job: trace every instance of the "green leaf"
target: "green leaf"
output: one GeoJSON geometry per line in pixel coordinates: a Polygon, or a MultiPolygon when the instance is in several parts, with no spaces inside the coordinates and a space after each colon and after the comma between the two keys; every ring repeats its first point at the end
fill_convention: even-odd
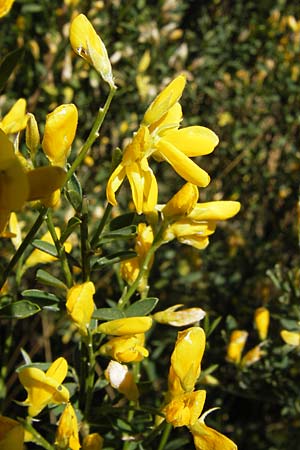
{"type": "Polygon", "coordinates": [[[115,218],[110,221],[109,227],[111,231],[130,226],[133,222],[135,217],[135,213],[134,212],[130,212],[119,216],[115,218]]]}
{"type": "Polygon", "coordinates": [[[53,244],[46,242],[45,241],[36,239],[32,242],[32,246],[35,248],[48,254],[55,257],[58,257],[57,251],[55,246],[53,244]]]}
{"type": "Polygon", "coordinates": [[[0,63],[0,91],[3,89],[7,81],[17,65],[21,61],[24,54],[24,50],[22,47],[21,49],[17,49],[7,54],[0,63]]]}
{"type": "Polygon", "coordinates": [[[110,241],[117,238],[120,239],[130,239],[136,236],[136,227],[135,225],[131,225],[117,230],[114,230],[108,233],[102,235],[101,238],[97,244],[97,247],[100,243],[110,241]]]}
{"type": "Polygon", "coordinates": [[[95,310],[92,317],[95,319],[107,321],[112,320],[123,318],[125,317],[125,314],[121,311],[119,309],[109,308],[100,308],[95,310]]]}
{"type": "Polygon", "coordinates": [[[3,319],[23,319],[31,316],[35,314],[40,311],[40,307],[38,305],[31,302],[27,300],[22,300],[9,304],[11,305],[7,305],[0,309],[0,318],[3,319]]]}
{"type": "Polygon", "coordinates": [[[129,317],[144,316],[148,314],[154,309],[160,299],[154,297],[150,297],[145,299],[136,302],[129,306],[125,311],[126,317],[129,317]]]}
{"type": "Polygon", "coordinates": [[[47,272],[41,269],[39,269],[36,274],[36,279],[40,282],[46,285],[55,287],[61,289],[67,290],[67,286],[60,280],[47,272]]]}
{"type": "Polygon", "coordinates": [[[60,243],[63,244],[74,230],[76,229],[79,224],[80,226],[81,220],[77,217],[72,217],[68,222],[68,223],[65,229],[62,233],[60,240],[60,243]]]}
{"type": "Polygon", "coordinates": [[[102,268],[108,266],[118,263],[124,260],[130,259],[136,256],[136,252],[132,251],[121,251],[113,254],[109,255],[99,258],[95,261],[92,264],[92,270],[97,270],[102,268]]]}
{"type": "Polygon", "coordinates": [[[26,298],[27,300],[31,300],[35,302],[41,309],[44,309],[54,311],[60,311],[60,307],[56,304],[60,302],[60,300],[58,297],[51,293],[45,292],[37,289],[34,289],[30,290],[26,290],[22,292],[22,296],[26,298]]]}
{"type": "Polygon", "coordinates": [[[73,207],[77,212],[80,212],[82,208],[82,190],[81,185],[76,175],[75,176],[74,172],[71,178],[68,182],[66,186],[65,192],[67,197],[69,201],[73,207]]]}

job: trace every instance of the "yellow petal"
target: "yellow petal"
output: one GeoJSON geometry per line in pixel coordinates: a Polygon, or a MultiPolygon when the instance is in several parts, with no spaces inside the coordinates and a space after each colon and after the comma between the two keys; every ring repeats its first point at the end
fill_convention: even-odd
{"type": "Polygon", "coordinates": [[[185,77],[183,75],[179,75],[170,83],[163,90],[155,99],[148,108],[144,116],[143,121],[144,125],[149,125],[154,122],[158,121],[180,98],[184,89],[186,81],[185,77]]]}
{"type": "Polygon", "coordinates": [[[59,420],[58,426],[56,434],[55,445],[59,448],[67,448],[73,450],[79,450],[81,447],[79,440],[78,425],[76,414],[72,406],[69,402],[65,408],[59,420]]]}
{"type": "Polygon", "coordinates": [[[26,145],[27,147],[30,151],[31,157],[35,157],[34,156],[40,144],[40,137],[37,122],[34,115],[30,113],[27,114],[28,118],[26,129],[26,145]]]}
{"type": "Polygon", "coordinates": [[[143,347],[145,339],[144,333],[133,335],[127,336],[123,336],[112,338],[105,344],[101,346],[99,350],[102,355],[108,356],[121,363],[137,362],[141,361],[146,357],[148,357],[149,353],[147,349],[143,347]]]}
{"type": "Polygon", "coordinates": [[[112,86],[114,86],[112,71],[106,48],[100,37],[97,34],[93,26],[84,14],[80,14],[75,17],[71,23],[70,32],[70,40],[73,50],[80,56],[94,66],[97,71],[101,74],[102,78],[112,86]]]}
{"type": "Polygon", "coordinates": [[[28,199],[29,201],[36,200],[44,198],[48,196],[56,190],[62,187],[66,179],[66,174],[65,170],[60,167],[54,166],[46,166],[34,169],[27,172],[27,177],[29,184],[29,192],[28,199]]]}
{"type": "Polygon", "coordinates": [[[200,373],[200,366],[205,347],[205,342],[206,340],[204,330],[199,327],[192,327],[178,333],[178,335],[174,350],[171,357],[171,366],[178,377],[183,388],[187,392],[192,391],[200,373]]]}
{"type": "Polygon", "coordinates": [[[23,450],[24,434],[24,429],[21,424],[14,420],[4,416],[0,416],[0,450],[23,450]]]}
{"type": "Polygon", "coordinates": [[[108,202],[113,205],[117,205],[117,201],[115,197],[115,194],[124,181],[126,174],[126,170],[123,164],[121,163],[120,163],[113,172],[110,177],[107,184],[106,190],[106,194],[108,202]]]}
{"type": "Polygon", "coordinates": [[[95,288],[93,283],[89,281],[79,285],[74,286],[68,291],[67,298],[66,307],[69,315],[79,330],[83,335],[87,335],[87,329],[89,325],[95,307],[93,299],[93,296],[95,292],[95,288]]]}
{"type": "Polygon", "coordinates": [[[60,384],[62,383],[66,376],[67,375],[68,367],[67,361],[63,357],[59,357],[54,361],[46,372],[47,377],[51,377],[52,378],[60,384]]]}
{"type": "Polygon", "coordinates": [[[237,450],[237,447],[235,443],[224,435],[220,433],[214,429],[207,426],[201,419],[193,426],[189,428],[192,433],[196,450],[237,450]]]}
{"type": "Polygon", "coordinates": [[[147,331],[151,328],[152,324],[152,319],[149,317],[143,316],[141,317],[131,317],[113,320],[108,322],[103,323],[99,325],[97,330],[101,333],[108,334],[116,336],[120,336],[143,333],[147,331]]]}
{"type": "Polygon", "coordinates": [[[153,173],[152,168],[151,170],[150,166],[148,170],[144,172],[144,191],[143,208],[143,212],[147,214],[154,211],[156,204],[157,206],[158,191],[158,187],[155,175],[153,173]]]}
{"type": "Polygon", "coordinates": [[[100,434],[96,433],[92,433],[84,437],[82,446],[82,450],[102,450],[104,440],[100,434]]]}
{"type": "Polygon", "coordinates": [[[22,241],[21,229],[16,215],[15,213],[11,213],[10,215],[9,222],[9,227],[10,231],[14,236],[12,239],[13,244],[16,249],[21,245],[22,241]]]}
{"type": "Polygon", "coordinates": [[[260,307],[255,310],[254,320],[259,336],[261,340],[265,340],[267,336],[268,332],[269,325],[270,319],[270,314],[267,308],[263,307],[260,307]]]}
{"type": "MultiPolygon", "coordinates": [[[[28,117],[26,114],[26,100],[22,98],[15,103],[9,111],[4,117],[0,123],[0,128],[7,134],[17,133],[19,131],[26,128],[28,117]]],[[[0,16],[1,18],[1,12],[0,16]]],[[[1,11],[1,6],[0,10],[1,11]]]]}
{"type": "Polygon", "coordinates": [[[157,132],[159,136],[163,136],[171,130],[177,130],[179,126],[182,119],[183,114],[182,113],[182,109],[180,103],[176,102],[168,111],[158,122],[154,122],[149,128],[151,132],[157,132]]]}
{"type": "Polygon", "coordinates": [[[175,305],[170,307],[163,311],[158,312],[153,315],[153,317],[157,322],[177,327],[186,326],[198,322],[203,319],[205,315],[205,311],[200,308],[189,308],[178,311],[176,310],[184,305],[175,305]]]}
{"type": "Polygon", "coordinates": [[[284,341],[287,344],[293,346],[299,346],[300,344],[300,332],[294,332],[286,330],[282,330],[280,333],[281,337],[284,341]]]}
{"type": "Polygon", "coordinates": [[[27,176],[25,173],[21,164],[16,156],[13,157],[0,166],[0,210],[13,211],[17,211],[21,209],[28,198],[29,192],[29,185],[27,176]]]}
{"type": "Polygon", "coordinates": [[[212,201],[214,202],[200,203],[196,204],[195,208],[193,209],[189,215],[189,218],[196,221],[215,220],[225,220],[232,217],[238,213],[241,206],[239,202],[233,201],[212,201]]]}
{"type": "Polygon", "coordinates": [[[231,333],[230,338],[230,340],[227,349],[227,360],[233,363],[237,364],[240,362],[242,353],[243,350],[249,333],[243,330],[235,330],[231,333]]]}
{"type": "Polygon", "coordinates": [[[198,187],[191,183],[186,183],[168,202],[162,210],[163,216],[169,219],[173,219],[184,216],[188,214],[192,211],[195,206],[199,196],[198,187]]]}
{"type": "Polygon", "coordinates": [[[127,399],[133,401],[137,401],[139,394],[138,389],[133,377],[132,373],[129,371],[127,366],[119,363],[115,361],[111,361],[108,366],[105,372],[105,376],[113,388],[117,389],[126,396],[127,399]]]}
{"type": "Polygon", "coordinates": [[[192,426],[197,420],[202,412],[205,401],[206,395],[206,391],[200,390],[201,391],[196,391],[179,395],[173,398],[163,409],[167,422],[172,424],[173,427],[186,426],[192,426]]]}
{"type": "Polygon", "coordinates": [[[199,250],[203,250],[204,249],[208,246],[209,242],[209,240],[207,237],[203,237],[195,235],[186,235],[182,237],[177,237],[178,241],[183,244],[191,246],[199,250]]]}
{"type": "Polygon", "coordinates": [[[57,166],[64,167],[76,132],[78,119],[78,112],[76,106],[73,104],[63,104],[58,107],[51,113],[47,115],[42,146],[44,152],[52,164],[57,166]]]}
{"type": "Polygon", "coordinates": [[[132,197],[136,210],[138,214],[143,214],[144,188],[144,184],[145,180],[143,171],[138,163],[132,162],[130,166],[126,166],[126,174],[131,187],[132,197]]]}
{"type": "Polygon", "coordinates": [[[260,343],[259,345],[257,345],[253,348],[248,351],[243,357],[241,362],[242,366],[249,366],[255,363],[260,360],[263,355],[264,357],[265,352],[262,349],[262,347],[260,343]]]}
{"type": "Polygon", "coordinates": [[[200,126],[190,126],[182,129],[168,132],[164,135],[164,139],[165,139],[176,147],[186,155],[190,157],[204,155],[211,153],[219,142],[219,140],[216,134],[208,128],[200,126]]]}
{"type": "Polygon", "coordinates": [[[173,145],[164,139],[160,139],[156,144],[157,151],[158,151],[163,159],[167,161],[180,176],[184,179],[198,186],[202,187],[206,187],[210,182],[210,178],[208,174],[190,159],[182,152],[173,145]]]}

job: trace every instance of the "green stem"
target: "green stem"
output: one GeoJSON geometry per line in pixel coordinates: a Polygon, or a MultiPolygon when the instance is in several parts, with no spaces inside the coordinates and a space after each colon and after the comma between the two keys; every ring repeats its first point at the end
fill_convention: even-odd
{"type": "Polygon", "coordinates": [[[43,222],[47,214],[48,209],[43,206],[40,210],[39,214],[35,222],[27,234],[23,241],[6,268],[3,272],[0,281],[0,291],[8,277],[15,266],[27,248],[31,243],[43,222]]]}
{"type": "Polygon", "coordinates": [[[88,137],[86,141],[82,147],[78,155],[69,170],[67,174],[67,182],[71,178],[73,174],[84,159],[88,151],[92,145],[99,135],[99,131],[101,126],[108,111],[111,102],[114,96],[116,91],[116,87],[110,85],[110,91],[106,101],[103,108],[99,108],[95,121],[88,137]]]}
{"type": "Polygon", "coordinates": [[[90,277],[90,245],[88,235],[88,208],[87,204],[86,199],[83,199],[82,212],[80,217],[81,221],[80,225],[81,235],[81,255],[82,269],[82,273],[83,281],[89,281],[90,277]]]}
{"type": "Polygon", "coordinates": [[[96,246],[100,236],[104,228],[109,217],[113,207],[111,204],[107,203],[104,213],[100,222],[97,229],[96,230],[92,239],[91,240],[91,247],[93,248],[96,246]]]}
{"type": "Polygon", "coordinates": [[[54,450],[54,447],[45,439],[41,435],[32,425],[31,422],[31,418],[29,417],[27,417],[26,421],[22,421],[25,429],[30,433],[31,433],[34,439],[33,440],[34,443],[42,447],[47,450],[54,450]]]}
{"type": "Polygon", "coordinates": [[[88,366],[88,370],[86,382],[85,387],[86,385],[86,391],[84,414],[85,419],[88,420],[89,415],[92,402],[93,391],[94,385],[95,363],[95,356],[93,348],[93,340],[91,332],[88,329],[88,334],[87,339],[85,342],[87,348],[88,354],[88,360],[87,364],[88,366]]]}
{"type": "Polygon", "coordinates": [[[60,261],[61,265],[64,275],[66,283],[69,289],[73,284],[73,281],[72,276],[66,255],[64,247],[60,242],[55,229],[54,225],[51,211],[49,210],[47,217],[47,225],[52,238],[55,245],[58,256],[58,258],[60,261]]]}
{"type": "Polygon", "coordinates": [[[158,449],[159,450],[163,450],[165,447],[167,443],[170,433],[172,429],[172,425],[166,422],[162,436],[160,442],[158,449]]]}
{"type": "Polygon", "coordinates": [[[125,308],[125,307],[132,296],[136,291],[138,287],[139,283],[143,276],[149,272],[150,268],[149,269],[150,262],[153,256],[157,249],[161,246],[162,242],[162,237],[165,230],[166,225],[163,223],[157,234],[153,242],[151,247],[147,253],[144,260],[137,277],[131,285],[127,291],[124,291],[119,301],[118,305],[121,309],[125,308]]]}

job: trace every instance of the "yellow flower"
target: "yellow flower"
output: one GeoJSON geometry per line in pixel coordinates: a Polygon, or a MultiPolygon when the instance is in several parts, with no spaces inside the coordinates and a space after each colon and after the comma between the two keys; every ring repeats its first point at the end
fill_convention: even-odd
{"type": "Polygon", "coordinates": [[[99,72],[102,77],[111,87],[115,87],[113,79],[111,64],[107,52],[106,47],[90,22],[84,14],[80,14],[72,20],[70,30],[70,39],[71,45],[75,53],[76,53],[92,65],[99,72]]]}
{"type": "Polygon", "coordinates": [[[66,377],[68,368],[67,362],[64,358],[60,357],[53,362],[46,373],[39,369],[34,367],[25,367],[19,371],[19,377],[20,381],[26,390],[28,395],[27,399],[22,403],[26,406],[28,406],[28,414],[33,417],[39,414],[42,409],[52,402],[57,404],[69,402],[69,391],[61,384],[66,377]]]}
{"type": "Polygon", "coordinates": [[[66,450],[69,449],[74,450],[78,450],[82,447],[79,442],[78,425],[76,414],[71,404],[68,402],[59,420],[58,426],[56,434],[55,444],[58,449],[62,449],[66,450]]]}
{"type": "MultiPolygon", "coordinates": [[[[144,223],[139,223],[137,229],[137,234],[135,246],[135,250],[137,254],[137,256],[128,260],[122,261],[120,268],[121,276],[128,284],[132,284],[136,279],[140,271],[142,265],[144,261],[145,257],[151,246],[153,241],[153,231],[151,226],[148,226],[144,223]]],[[[139,291],[142,292],[146,287],[147,281],[147,277],[140,280],[139,287],[139,291]]],[[[149,270],[153,262],[153,258],[149,265],[149,270]]]]}
{"type": "MultiPolygon", "coordinates": [[[[26,114],[26,100],[22,98],[15,103],[9,111],[3,118],[0,122],[0,129],[7,134],[11,134],[16,133],[27,127],[28,116],[26,114]]],[[[1,18],[1,12],[0,13],[1,18]]],[[[0,10],[1,11],[1,6],[0,10]]]]}
{"type": "Polygon", "coordinates": [[[237,447],[235,443],[224,435],[220,433],[214,429],[207,426],[204,422],[204,420],[207,414],[213,410],[209,410],[202,415],[198,421],[189,428],[193,436],[195,446],[196,450],[237,450],[237,447]]]}
{"type": "MultiPolygon", "coordinates": [[[[38,249],[34,249],[33,251],[26,260],[24,266],[27,268],[34,266],[38,264],[46,264],[57,260],[57,257],[44,252],[38,249]]],[[[53,241],[52,237],[49,231],[47,231],[40,239],[44,242],[51,243],[49,244],[54,244],[53,241]]],[[[72,244],[69,242],[65,242],[64,247],[67,252],[71,252],[72,244]]],[[[58,227],[54,227],[58,238],[60,238],[60,230],[58,227]]]]}
{"type": "Polygon", "coordinates": [[[0,157],[0,235],[4,231],[11,212],[20,210],[24,205],[26,201],[42,199],[62,186],[66,177],[65,171],[59,167],[40,167],[36,169],[26,171],[15,152],[12,144],[4,132],[0,129],[0,144],[1,148],[0,157]]]}
{"type": "Polygon", "coordinates": [[[242,330],[234,330],[231,334],[229,344],[227,348],[227,360],[233,363],[238,364],[239,364],[243,350],[247,340],[248,334],[246,331],[242,330]]]}
{"type": "Polygon", "coordinates": [[[255,363],[261,359],[261,358],[265,353],[262,349],[262,345],[264,344],[261,344],[257,345],[248,351],[243,357],[241,363],[242,366],[249,366],[255,363]]]}
{"type": "Polygon", "coordinates": [[[198,186],[206,187],[210,180],[209,175],[189,158],[189,157],[204,155],[212,152],[218,143],[218,137],[210,129],[199,126],[195,126],[179,129],[182,116],[181,105],[178,103],[185,85],[185,77],[181,75],[176,78],[159,94],[146,111],[143,121],[139,129],[125,149],[122,160],[109,178],[106,191],[108,201],[113,205],[117,204],[115,194],[127,176],[129,181],[136,210],[139,214],[152,211],[156,205],[158,192],[156,179],[147,161],[152,156],[158,161],[167,161],[182,178],[198,186]]]}
{"type": "Polygon", "coordinates": [[[28,119],[26,129],[26,145],[29,150],[30,150],[31,157],[32,159],[35,155],[37,151],[40,144],[40,136],[37,122],[34,115],[31,113],[27,113],[28,119]]]}
{"type": "Polygon", "coordinates": [[[240,203],[235,201],[212,201],[214,202],[202,203],[197,203],[190,213],[184,218],[180,219],[169,225],[164,234],[164,240],[169,241],[175,238],[180,242],[184,244],[190,245],[198,249],[204,249],[209,243],[209,236],[214,233],[216,226],[216,222],[220,220],[225,220],[232,217],[237,214],[240,208],[240,203]]]}
{"type": "Polygon", "coordinates": [[[197,391],[184,393],[175,397],[164,407],[162,411],[164,414],[167,422],[172,424],[173,427],[188,426],[192,426],[197,420],[202,412],[205,401],[206,395],[206,391],[202,390],[197,391]]]}
{"type": "Polygon", "coordinates": [[[270,314],[267,308],[263,307],[260,307],[255,310],[254,319],[255,325],[258,331],[259,336],[261,340],[265,340],[267,336],[268,332],[269,325],[270,319],[270,314]]]}
{"type": "Polygon", "coordinates": [[[92,282],[89,281],[82,284],[73,286],[72,288],[68,290],[66,306],[68,313],[72,320],[79,329],[80,333],[87,336],[87,329],[89,325],[92,315],[94,311],[94,307],[93,295],[95,292],[95,288],[92,282]]]}
{"type": "Polygon", "coordinates": [[[196,205],[198,200],[199,194],[197,186],[191,183],[186,183],[168,202],[163,208],[162,211],[163,217],[169,219],[174,219],[183,217],[187,215],[192,212],[196,205]]]}
{"type": "Polygon", "coordinates": [[[152,324],[152,319],[149,317],[143,316],[141,317],[132,317],[117,319],[107,322],[101,324],[97,327],[98,332],[110,335],[119,336],[135,335],[138,334],[143,333],[147,331],[151,328],[152,324]]]}
{"type": "Polygon", "coordinates": [[[66,163],[69,152],[76,133],[78,118],[78,112],[76,106],[73,104],[64,104],[54,109],[54,111],[47,115],[42,145],[44,152],[52,164],[57,166],[64,167],[66,163]]]}
{"type": "Polygon", "coordinates": [[[100,434],[96,433],[92,433],[88,435],[83,439],[82,450],[102,450],[104,440],[100,434]]]}
{"type": "Polygon", "coordinates": [[[14,420],[8,417],[4,416],[0,416],[0,450],[23,450],[24,434],[24,430],[21,424],[14,420]]]}
{"type": "Polygon", "coordinates": [[[133,375],[128,369],[127,365],[123,365],[115,361],[111,361],[105,371],[105,376],[113,388],[118,389],[119,392],[125,395],[128,400],[133,401],[137,401],[139,396],[139,392],[136,384],[134,380],[133,375]]]}
{"type": "Polygon", "coordinates": [[[146,348],[143,347],[145,339],[144,333],[140,334],[131,335],[125,336],[115,337],[111,339],[106,343],[100,347],[99,352],[103,355],[108,356],[119,362],[127,363],[132,362],[140,362],[143,358],[148,357],[149,353],[146,348]]]}
{"type": "Polygon", "coordinates": [[[0,18],[8,14],[14,2],[14,0],[1,0],[0,5],[0,18]]]}
{"type": "Polygon", "coordinates": [[[172,306],[163,311],[158,312],[153,315],[153,317],[158,323],[166,324],[177,327],[185,326],[193,324],[203,319],[205,315],[205,311],[200,308],[194,307],[196,308],[189,308],[178,311],[176,310],[184,305],[178,304],[173,306],[172,306]]]}
{"type": "Polygon", "coordinates": [[[200,374],[200,366],[205,347],[205,334],[203,329],[199,327],[192,327],[178,333],[178,335],[174,350],[171,357],[171,366],[174,373],[178,378],[182,388],[185,392],[189,392],[193,390],[196,382],[200,374]]]}
{"type": "Polygon", "coordinates": [[[297,347],[300,346],[300,332],[298,331],[294,331],[282,330],[280,333],[281,337],[284,341],[286,344],[297,347]]]}

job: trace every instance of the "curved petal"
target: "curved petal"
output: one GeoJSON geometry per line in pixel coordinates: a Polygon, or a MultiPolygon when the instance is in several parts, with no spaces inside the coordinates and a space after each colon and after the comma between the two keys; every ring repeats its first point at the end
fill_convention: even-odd
{"type": "Polygon", "coordinates": [[[194,426],[190,427],[190,430],[192,433],[196,450],[237,450],[237,447],[235,443],[227,437],[214,429],[207,426],[201,418],[200,418],[194,426]]]}
{"type": "Polygon", "coordinates": [[[115,194],[124,181],[126,175],[126,171],[125,168],[121,162],[116,168],[111,175],[108,181],[106,189],[106,194],[108,202],[113,205],[117,205],[117,201],[115,197],[115,194]]]}
{"type": "Polygon", "coordinates": [[[185,154],[179,150],[173,145],[164,139],[160,139],[156,145],[157,150],[159,151],[161,155],[173,168],[181,177],[190,182],[198,186],[202,187],[206,187],[210,182],[210,178],[208,174],[196,164],[191,160],[185,154]]]}
{"type": "Polygon", "coordinates": [[[157,203],[158,193],[158,187],[157,182],[152,170],[149,168],[147,172],[144,172],[145,181],[144,190],[144,195],[143,212],[148,213],[154,211],[155,207],[157,203]]]}
{"type": "Polygon", "coordinates": [[[199,126],[191,126],[178,130],[170,131],[164,135],[164,139],[171,143],[182,152],[186,155],[190,157],[204,155],[211,153],[219,142],[218,136],[214,132],[209,129],[205,127],[199,126]]]}
{"type": "Polygon", "coordinates": [[[145,183],[144,172],[142,172],[140,167],[137,163],[133,163],[129,166],[126,166],[126,172],[130,185],[132,193],[132,196],[135,207],[138,214],[142,214],[143,212],[144,189],[145,183]]]}
{"type": "Polygon", "coordinates": [[[212,201],[214,202],[201,203],[197,203],[195,207],[188,217],[193,220],[197,221],[210,220],[225,220],[230,218],[236,215],[239,211],[241,206],[239,202],[235,201],[212,201]]]}
{"type": "Polygon", "coordinates": [[[199,249],[197,250],[202,250],[206,248],[208,246],[209,242],[209,241],[208,237],[204,237],[195,235],[185,235],[187,236],[179,237],[177,238],[179,242],[180,242],[183,244],[193,246],[193,247],[199,249]]]}

